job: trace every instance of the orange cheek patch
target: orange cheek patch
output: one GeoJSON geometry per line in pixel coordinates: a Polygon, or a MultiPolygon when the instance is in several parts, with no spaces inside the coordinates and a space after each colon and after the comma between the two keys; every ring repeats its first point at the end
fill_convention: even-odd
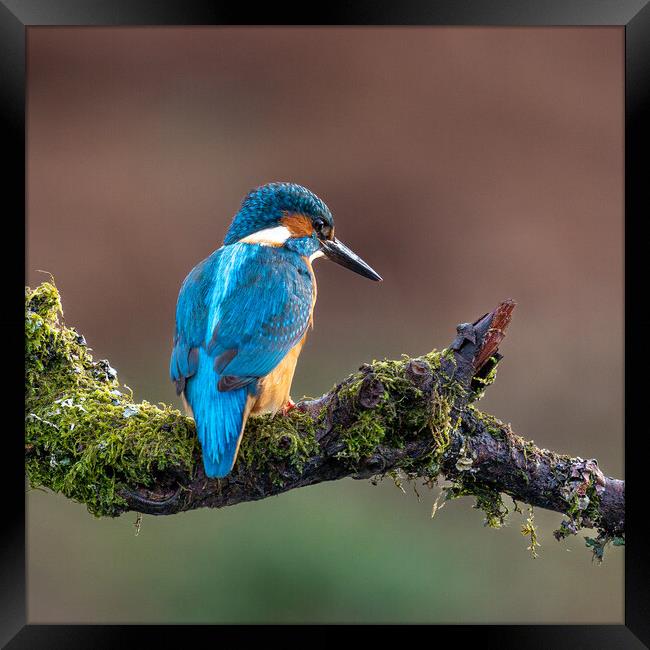
{"type": "Polygon", "coordinates": [[[281,220],[281,222],[290,232],[293,237],[307,237],[312,235],[314,231],[312,223],[310,218],[302,214],[286,214],[281,220]]]}

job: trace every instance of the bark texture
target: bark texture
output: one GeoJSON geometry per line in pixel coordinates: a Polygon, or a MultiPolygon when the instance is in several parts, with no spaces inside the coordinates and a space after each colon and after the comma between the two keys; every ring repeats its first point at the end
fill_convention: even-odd
{"type": "Polygon", "coordinates": [[[508,512],[501,495],[566,515],[555,535],[559,539],[575,533],[582,527],[597,528],[598,537],[587,542],[599,559],[607,543],[623,544],[625,527],[624,482],[604,475],[595,460],[556,454],[526,441],[496,419],[473,406],[494,380],[501,357],[499,350],[516,305],[509,299],[472,323],[458,324],[456,337],[447,348],[415,358],[369,362],[317,400],[300,402],[287,416],[250,418],[235,468],[226,479],[207,479],[204,475],[193,422],[169,406],[135,402],[106,360],[94,362],[81,335],[61,323],[61,300],[53,284],[44,283],[34,290],[26,289],[26,468],[33,487],[43,485],[86,504],[93,514],[115,516],[129,510],[162,516],[202,507],[221,507],[263,498],[300,487],[347,477],[366,479],[390,474],[396,481],[421,479],[430,486],[445,476],[447,498],[473,494],[489,525],[500,526],[508,512]]]}

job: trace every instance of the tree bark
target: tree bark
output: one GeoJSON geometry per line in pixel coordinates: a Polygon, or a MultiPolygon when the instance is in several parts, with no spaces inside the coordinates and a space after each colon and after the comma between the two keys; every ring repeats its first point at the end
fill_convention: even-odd
{"type": "Polygon", "coordinates": [[[451,483],[444,488],[447,498],[473,494],[489,525],[500,526],[508,513],[501,494],[511,495],[512,499],[566,515],[555,535],[559,539],[575,533],[582,527],[597,528],[598,538],[587,542],[600,559],[606,543],[624,544],[624,482],[604,475],[596,461],[556,454],[524,440],[503,423],[473,406],[493,380],[502,355],[498,352],[516,304],[510,299],[475,321],[457,326],[457,336],[447,348],[416,358],[368,363],[319,399],[300,402],[290,414],[249,419],[237,464],[225,479],[206,479],[192,421],[169,407],[132,402],[107,361],[93,362],[81,336],[59,323],[60,301],[55,288],[47,282],[26,294],[27,343],[26,456],[27,472],[33,486],[43,485],[86,504],[93,514],[115,516],[129,510],[156,515],[171,514],[202,507],[221,507],[264,498],[297,488],[347,477],[362,479],[392,475],[396,481],[421,479],[430,486],[443,477],[451,483]]]}

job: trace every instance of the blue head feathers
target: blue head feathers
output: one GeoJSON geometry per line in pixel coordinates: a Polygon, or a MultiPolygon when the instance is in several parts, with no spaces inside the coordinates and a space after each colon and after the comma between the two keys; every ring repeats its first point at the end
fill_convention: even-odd
{"type": "Polygon", "coordinates": [[[284,216],[288,214],[301,214],[315,220],[322,219],[326,226],[333,227],[333,219],[330,211],[323,201],[308,189],[300,185],[292,183],[271,183],[257,188],[249,193],[242,202],[240,209],[234,218],[224,240],[225,245],[233,244],[258,231],[279,226],[284,216]]]}

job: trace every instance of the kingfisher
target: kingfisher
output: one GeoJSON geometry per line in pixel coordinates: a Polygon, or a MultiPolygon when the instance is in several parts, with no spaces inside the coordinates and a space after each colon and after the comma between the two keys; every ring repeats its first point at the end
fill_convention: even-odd
{"type": "Polygon", "coordinates": [[[205,474],[210,478],[222,478],[229,474],[235,463],[247,420],[250,414],[287,412],[295,406],[289,395],[297,361],[313,319],[317,288],[312,262],[323,256],[373,281],[383,280],[371,267],[335,237],[333,216],[325,203],[308,189],[300,185],[282,182],[263,185],[247,194],[231,223],[221,247],[195,266],[182,283],[177,302],[175,331],[170,362],[170,375],[189,415],[194,418],[201,447],[205,474]]]}

